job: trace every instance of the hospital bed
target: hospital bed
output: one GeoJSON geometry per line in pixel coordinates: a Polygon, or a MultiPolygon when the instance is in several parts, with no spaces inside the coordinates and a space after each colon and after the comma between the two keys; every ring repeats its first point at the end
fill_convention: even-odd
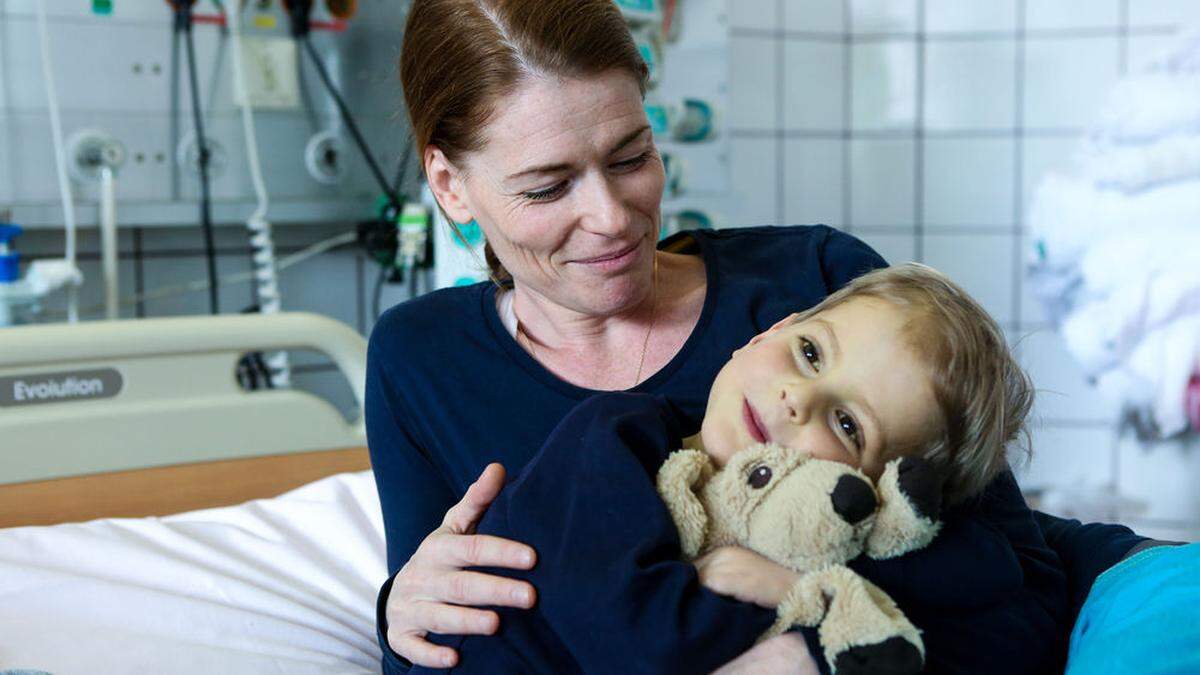
{"type": "Polygon", "coordinates": [[[248,352],[312,349],[328,356],[347,380],[362,411],[366,341],[345,325],[310,313],[157,319],[0,329],[0,529],[0,669],[34,668],[54,673],[377,673],[379,656],[374,627],[374,600],[386,573],[380,509],[369,467],[361,412],[350,420],[326,400],[296,389],[243,390],[235,377],[237,361],[248,352]]]}

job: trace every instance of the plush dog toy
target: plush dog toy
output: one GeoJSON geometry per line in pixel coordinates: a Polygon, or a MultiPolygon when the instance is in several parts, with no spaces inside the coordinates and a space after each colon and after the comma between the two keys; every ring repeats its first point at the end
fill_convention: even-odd
{"type": "Polygon", "coordinates": [[[657,487],[678,528],[684,554],[690,560],[723,545],[740,545],[803,574],[777,608],[777,620],[761,639],[774,636],[795,625],[816,626],[825,657],[835,673],[918,673],[924,665],[924,646],[918,632],[886,593],[842,564],[864,553],[875,559],[891,558],[927,545],[940,529],[941,480],[930,463],[913,457],[890,461],[876,486],[858,469],[771,444],[757,444],[737,454],[718,471],[709,456],[697,450],[674,451],[657,473],[657,487]]]}

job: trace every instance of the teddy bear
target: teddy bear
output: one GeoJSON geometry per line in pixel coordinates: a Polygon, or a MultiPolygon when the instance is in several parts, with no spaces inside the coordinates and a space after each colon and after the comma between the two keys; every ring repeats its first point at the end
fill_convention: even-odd
{"type": "Polygon", "coordinates": [[[864,553],[874,559],[892,558],[928,545],[940,530],[941,477],[930,462],[912,456],[889,461],[877,484],[855,468],[769,443],[755,445],[735,455],[718,471],[709,455],[689,448],[673,452],[657,473],[657,487],[679,532],[682,550],[689,561],[719,546],[735,545],[750,549],[801,574],[777,608],[777,619],[759,640],[782,633],[794,625],[816,627],[825,658],[834,673],[918,673],[924,665],[924,646],[919,633],[887,594],[843,564],[864,553]]]}

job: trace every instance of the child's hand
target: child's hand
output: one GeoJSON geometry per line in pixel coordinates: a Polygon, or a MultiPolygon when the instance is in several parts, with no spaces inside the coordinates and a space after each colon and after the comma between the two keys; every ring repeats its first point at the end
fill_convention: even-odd
{"type": "Polygon", "coordinates": [[[719,594],[731,596],[741,601],[756,604],[769,609],[775,609],[798,579],[799,574],[752,551],[736,546],[726,546],[715,549],[695,560],[694,564],[697,568],[701,584],[719,594]]]}

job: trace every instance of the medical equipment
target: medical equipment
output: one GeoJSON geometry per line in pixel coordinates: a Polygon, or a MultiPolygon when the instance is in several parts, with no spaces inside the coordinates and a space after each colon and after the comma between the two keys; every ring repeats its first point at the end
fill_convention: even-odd
{"type": "Polygon", "coordinates": [[[209,278],[209,299],[210,313],[215,315],[220,312],[215,248],[212,222],[209,171],[210,149],[206,141],[196,70],[196,60],[193,33],[193,19],[192,10],[195,0],[167,0],[175,12],[174,31],[176,35],[182,34],[186,50],[188,77],[200,187],[200,220],[204,238],[207,269],[209,278]]]}
{"type": "Polygon", "coordinates": [[[15,324],[31,322],[40,312],[42,299],[53,291],[63,287],[76,287],[82,280],[82,276],[74,265],[67,260],[55,259],[34,261],[29,267],[24,278],[19,275],[19,255],[15,248],[14,239],[24,231],[19,226],[3,222],[5,218],[0,215],[0,328],[15,324]]]}
{"type": "Polygon", "coordinates": [[[105,313],[108,320],[118,319],[119,287],[117,265],[116,170],[124,163],[126,154],[124,147],[108,134],[95,130],[82,130],[72,135],[67,144],[68,153],[72,160],[70,170],[73,177],[80,182],[100,182],[100,219],[102,270],[105,287],[105,313]]]}
{"type": "MultiPolygon", "coordinates": [[[[71,277],[78,279],[67,288],[68,321],[73,323],[78,321],[78,286],[83,281],[76,265],[77,245],[74,201],[67,176],[66,163],[64,154],[62,126],[54,75],[49,46],[49,38],[47,26],[45,0],[37,0],[37,18],[44,87],[47,95],[47,104],[51,125],[57,180],[64,221],[65,249],[64,253],[65,263],[74,273],[71,277]]],[[[4,321],[0,320],[0,325],[5,325],[4,321]]]]}
{"type": "MultiPolygon", "coordinates": [[[[259,310],[262,314],[274,314],[280,312],[282,308],[271,229],[271,225],[266,219],[269,203],[258,152],[258,144],[252,107],[246,85],[244,57],[241,36],[242,13],[239,8],[228,19],[233,51],[234,86],[238,95],[245,143],[245,150],[256,198],[256,207],[245,223],[250,236],[259,310]]],[[[268,386],[287,387],[290,383],[290,368],[286,352],[276,352],[267,356],[265,360],[269,379],[268,386]]]]}

